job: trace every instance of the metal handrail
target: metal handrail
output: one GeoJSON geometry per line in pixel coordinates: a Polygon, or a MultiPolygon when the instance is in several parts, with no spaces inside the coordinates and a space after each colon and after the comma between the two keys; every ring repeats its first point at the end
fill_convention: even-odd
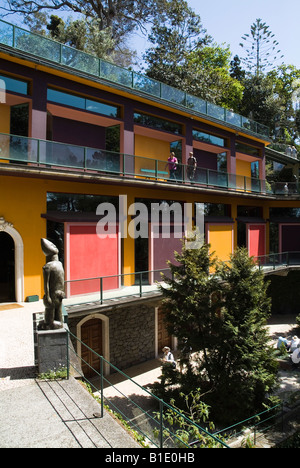
{"type": "MultiPolygon", "coordinates": [[[[121,279],[130,276],[138,276],[139,280],[137,286],[136,284],[130,285],[139,287],[139,297],[143,297],[144,294],[147,294],[147,292],[143,292],[143,276],[146,275],[158,273],[164,274],[170,271],[170,268],[163,269],[151,270],[121,274],[103,276],[99,276],[90,278],[77,279],[71,280],[65,280],[65,284],[66,290],[70,284],[77,283],[87,281],[95,281],[95,280],[99,281],[99,290],[92,293],[88,293],[85,295],[92,294],[99,294],[99,301],[102,306],[104,299],[104,282],[106,279],[117,278],[118,280],[118,284],[121,284],[121,279]]],[[[136,291],[131,294],[126,294],[122,297],[136,296],[137,295],[136,291]]],[[[86,302],[90,302],[87,298],[86,302]]],[[[118,290],[122,289],[119,286],[118,290]]],[[[108,301],[112,298],[107,298],[108,301]]],[[[118,296],[119,300],[121,298],[118,296]]],[[[73,306],[77,304],[72,304],[73,306]]]]}
{"type": "MultiPolygon", "coordinates": [[[[172,406],[161,399],[144,387],[139,384],[130,377],[83,342],[67,329],[68,356],[67,371],[67,378],[70,378],[70,368],[72,367],[90,386],[94,388],[95,392],[100,392],[101,408],[101,417],[104,417],[104,402],[106,398],[109,401],[104,395],[104,384],[105,382],[109,384],[115,389],[117,388],[110,383],[108,379],[104,375],[104,365],[106,364],[110,366],[114,371],[119,373],[123,377],[135,385],[158,403],[160,416],[158,419],[151,415],[148,410],[145,410],[122,392],[118,391],[127,401],[133,404],[145,415],[151,419],[157,424],[159,424],[159,441],[158,446],[156,441],[151,440],[151,442],[163,449],[163,438],[164,424],[162,415],[165,409],[169,409],[179,416],[187,423],[195,427],[199,432],[204,434],[204,436],[225,448],[230,448],[227,444],[215,435],[210,433],[172,406]],[[84,346],[98,358],[100,362],[100,369],[98,370],[94,368],[76,353],[73,346],[70,346],[70,338],[84,346]],[[79,369],[71,362],[70,355],[70,350],[79,361],[83,361],[100,379],[100,389],[95,383],[95,381],[91,382],[83,374],[81,368],[79,369]]],[[[133,425],[136,430],[149,439],[149,434],[145,434],[143,430],[135,423],[133,421],[133,425]]],[[[173,437],[186,447],[190,447],[172,431],[172,437],[173,437]]],[[[115,408],[124,418],[128,420],[127,416],[122,411],[120,408],[113,404],[115,408]]],[[[132,420],[128,422],[132,424],[132,420]]],[[[168,426],[168,431],[171,430],[168,426]]]]}

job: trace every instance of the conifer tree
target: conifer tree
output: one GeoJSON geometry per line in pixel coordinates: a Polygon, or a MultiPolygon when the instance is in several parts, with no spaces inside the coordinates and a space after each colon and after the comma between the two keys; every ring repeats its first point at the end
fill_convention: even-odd
{"type": "Polygon", "coordinates": [[[274,387],[277,369],[265,325],[270,312],[270,301],[267,295],[267,285],[264,279],[263,273],[259,271],[245,249],[238,249],[232,256],[230,262],[224,263],[217,262],[208,245],[204,244],[200,249],[196,250],[183,248],[181,254],[176,255],[177,265],[171,265],[172,279],[166,280],[167,287],[162,286],[164,297],[162,306],[168,330],[172,334],[178,338],[179,350],[184,359],[180,368],[175,371],[167,371],[162,380],[166,390],[174,388],[174,384],[184,393],[188,393],[193,388],[199,388],[203,396],[203,401],[210,406],[212,419],[228,423],[239,421],[260,411],[267,400],[266,396],[274,387]],[[187,355],[186,350],[192,350],[187,355]]]}
{"type": "Polygon", "coordinates": [[[253,260],[249,258],[247,249],[237,249],[232,256],[229,264],[223,264],[218,273],[223,286],[222,290],[223,304],[220,317],[221,321],[218,333],[218,340],[215,344],[215,379],[217,390],[214,395],[218,398],[219,409],[229,419],[233,412],[238,420],[262,410],[268,393],[273,390],[276,380],[277,367],[274,357],[274,351],[269,342],[268,332],[266,326],[271,311],[271,302],[267,292],[268,284],[265,280],[263,272],[258,270],[253,260]]]}

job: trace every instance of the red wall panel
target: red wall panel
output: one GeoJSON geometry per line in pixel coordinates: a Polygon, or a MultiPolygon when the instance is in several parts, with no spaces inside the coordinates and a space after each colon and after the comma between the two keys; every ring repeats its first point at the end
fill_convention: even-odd
{"type": "Polygon", "coordinates": [[[250,224],[252,225],[248,225],[248,247],[249,255],[255,257],[265,255],[266,251],[266,226],[263,224],[250,224]]]}
{"type": "MultiPolygon", "coordinates": [[[[101,239],[97,236],[96,229],[96,224],[81,224],[79,225],[69,225],[68,233],[69,237],[68,244],[68,280],[82,279],[100,277],[119,274],[119,246],[118,235],[114,238],[108,238],[101,239]]],[[[92,280],[70,283],[70,295],[86,294],[100,291],[100,281],[99,280],[92,280]]],[[[119,287],[118,276],[103,280],[103,290],[115,289],[119,287]]]]}

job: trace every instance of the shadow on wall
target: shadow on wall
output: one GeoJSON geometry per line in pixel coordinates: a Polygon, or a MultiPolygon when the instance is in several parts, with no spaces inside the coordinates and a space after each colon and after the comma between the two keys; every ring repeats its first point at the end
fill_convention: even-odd
{"type": "Polygon", "coordinates": [[[291,271],[287,276],[283,276],[271,275],[266,278],[266,281],[271,281],[268,289],[268,293],[272,300],[272,315],[300,315],[300,272],[296,271],[291,271]]]}

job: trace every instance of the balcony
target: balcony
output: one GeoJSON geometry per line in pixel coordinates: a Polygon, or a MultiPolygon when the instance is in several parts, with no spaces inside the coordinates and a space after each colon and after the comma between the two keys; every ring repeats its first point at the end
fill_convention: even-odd
{"type": "MultiPolygon", "coordinates": [[[[73,172],[100,177],[112,177],[121,179],[141,181],[145,183],[158,182],[165,184],[175,184],[189,187],[215,189],[230,192],[265,194],[273,193],[269,184],[263,180],[197,167],[191,179],[188,166],[181,164],[177,167],[175,176],[169,176],[167,161],[153,159],[131,155],[112,152],[88,147],[84,147],[56,142],[5,134],[0,134],[0,162],[2,167],[7,167],[9,163],[23,167],[29,170],[36,167],[40,170],[63,170],[65,174],[73,172]]],[[[285,187],[280,187],[281,193],[286,194],[285,187]]],[[[298,191],[298,185],[292,189],[298,191]]]]}
{"type": "Polygon", "coordinates": [[[191,95],[183,91],[152,79],[139,73],[126,69],[60,43],[32,33],[10,23],[0,20],[0,44],[35,57],[41,58],[54,64],[84,73],[90,76],[102,79],[123,87],[131,89],[140,95],[141,93],[166,102],[170,104],[174,104],[184,108],[195,115],[203,116],[204,115],[216,121],[225,123],[232,127],[239,129],[243,129],[268,139],[269,135],[269,131],[268,127],[221,107],[191,95]]]}

